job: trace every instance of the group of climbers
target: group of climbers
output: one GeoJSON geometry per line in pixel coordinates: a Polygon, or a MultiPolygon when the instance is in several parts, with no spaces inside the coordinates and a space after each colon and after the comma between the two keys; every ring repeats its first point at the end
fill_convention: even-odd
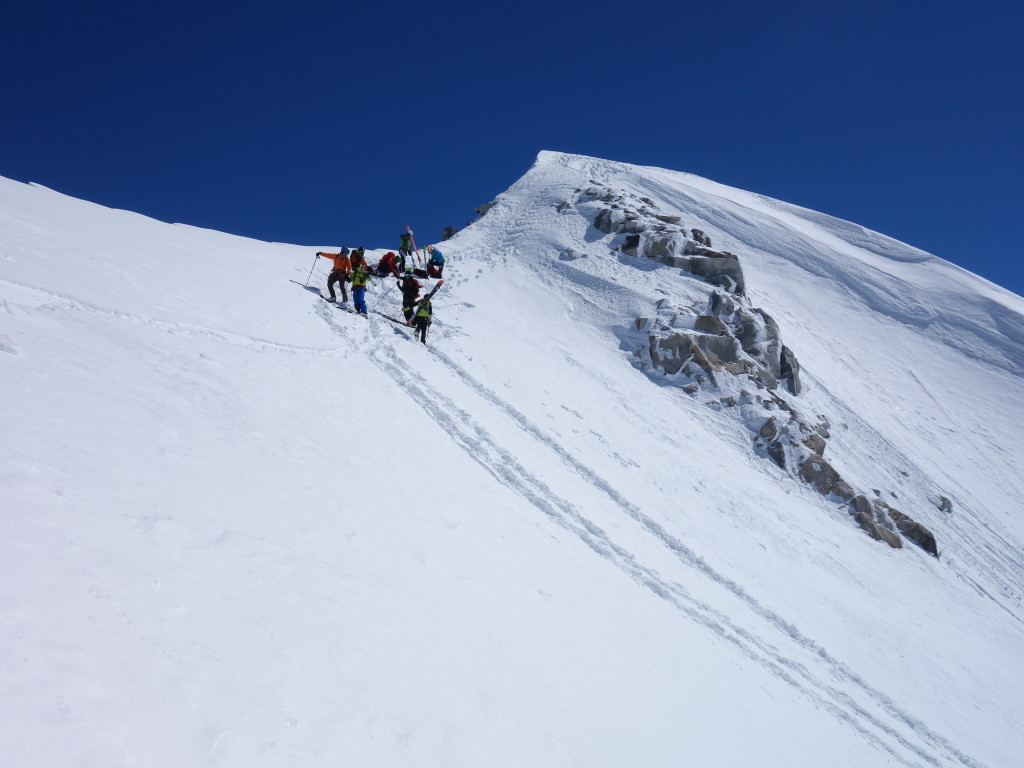
{"type": "Polygon", "coordinates": [[[339,253],[319,252],[315,256],[334,259],[327,283],[330,303],[337,301],[334,285],[339,285],[343,304],[348,302],[346,282],[351,282],[354,308],[358,314],[367,315],[365,296],[366,288],[372,276],[383,277],[394,276],[402,294],[403,312],[406,324],[415,328],[421,342],[425,345],[428,326],[432,324],[432,292],[420,299],[422,286],[416,277],[442,279],[445,259],[439,248],[429,245],[425,248],[426,260],[425,269],[407,266],[407,259],[412,257],[415,248],[411,232],[401,233],[398,254],[388,251],[379,261],[375,268],[368,267],[365,257],[365,249],[361,247],[351,251],[345,247],[340,248],[339,253]]]}
{"type": "Polygon", "coordinates": [[[365,249],[360,247],[351,252],[348,248],[342,247],[338,253],[317,252],[317,257],[329,258],[333,259],[332,269],[329,275],[327,284],[329,295],[329,301],[336,301],[334,286],[336,282],[340,287],[343,303],[347,303],[348,299],[345,282],[352,282],[352,294],[354,306],[357,313],[366,315],[365,294],[366,287],[370,279],[370,275],[365,258],[365,249]]]}

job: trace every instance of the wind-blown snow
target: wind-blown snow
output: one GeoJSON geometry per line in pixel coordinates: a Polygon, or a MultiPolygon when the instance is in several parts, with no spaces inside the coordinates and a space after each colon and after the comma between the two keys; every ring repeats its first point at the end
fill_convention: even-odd
{"type": "MultiPolygon", "coordinates": [[[[379,314],[365,319],[332,308],[303,287],[317,252],[351,242],[298,246],[264,243],[110,210],[39,188],[0,179],[0,546],[0,763],[15,766],[565,766],[1014,766],[1024,751],[1024,622],[1019,434],[1024,432],[1024,300],[950,263],[847,222],[685,174],[544,152],[485,216],[442,246],[449,261],[427,348],[379,314]],[[755,454],[746,427],[636,367],[624,338],[660,297],[698,301],[707,287],[676,269],[621,255],[580,210],[555,208],[592,180],[645,197],[740,256],[752,302],[770,312],[802,365],[804,410],[832,421],[829,458],[858,487],[872,488],[936,533],[942,558],[872,542],[840,507],[755,454]],[[587,258],[559,259],[566,247],[587,258]]],[[[377,280],[368,293],[369,306],[400,313],[393,281],[377,280]]],[[[319,261],[312,282],[322,286],[328,265],[319,261]]]]}

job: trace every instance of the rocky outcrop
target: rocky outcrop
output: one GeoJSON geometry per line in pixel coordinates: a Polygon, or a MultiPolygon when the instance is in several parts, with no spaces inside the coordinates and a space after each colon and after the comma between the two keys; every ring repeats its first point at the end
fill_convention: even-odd
{"type": "Polygon", "coordinates": [[[895,524],[883,514],[879,514],[870,500],[865,495],[859,495],[849,502],[855,522],[873,539],[885,542],[894,548],[902,548],[902,540],[894,531],[895,524]]]}
{"type": "Polygon", "coordinates": [[[692,238],[696,242],[709,248],[713,246],[711,240],[701,229],[691,229],[692,238]]]}
{"type": "MultiPolygon", "coordinates": [[[[592,186],[580,191],[575,207],[593,218],[594,228],[612,238],[610,248],[626,256],[644,258],[684,272],[710,286],[706,303],[679,307],[666,298],[659,300],[650,315],[636,318],[635,331],[644,334],[647,342],[633,351],[638,366],[671,378],[681,390],[717,409],[732,409],[751,431],[755,451],[834,502],[843,505],[868,536],[900,549],[904,538],[937,557],[935,538],[927,528],[896,509],[855,489],[825,456],[830,432],[827,418],[803,414],[798,398],[802,391],[800,364],[794,351],[783,343],[780,327],[768,313],[750,303],[739,255],[713,248],[711,238],[701,229],[683,229],[681,216],[658,210],[654,202],[591,181],[592,186]]],[[[944,497],[938,504],[950,504],[944,497]]]]}
{"type": "Polygon", "coordinates": [[[640,236],[637,234],[626,237],[625,242],[621,249],[623,254],[630,256],[637,256],[640,243],[640,236]]]}
{"type": "MultiPolygon", "coordinates": [[[[642,253],[644,257],[661,261],[667,257],[682,256],[684,244],[677,235],[658,235],[645,238],[643,242],[642,253]]],[[[689,268],[688,259],[677,264],[682,268],[689,268]]]]}
{"type": "Polygon", "coordinates": [[[781,350],[779,378],[786,382],[787,387],[790,392],[795,395],[799,395],[802,389],[799,377],[799,364],[793,352],[787,347],[783,345],[781,350]]]}
{"type": "Polygon", "coordinates": [[[616,232],[622,220],[622,214],[609,208],[604,208],[599,213],[595,220],[594,225],[597,229],[608,234],[612,234],[616,232]]]}
{"type": "MultiPolygon", "coordinates": [[[[709,282],[723,287],[731,293],[745,294],[746,290],[744,278],[738,257],[732,254],[718,253],[713,256],[701,256],[689,259],[688,269],[690,273],[704,278],[709,282]]],[[[692,249],[687,247],[684,252],[689,256],[692,249]]]]}
{"type": "Polygon", "coordinates": [[[933,556],[938,556],[937,544],[934,535],[925,526],[915,521],[908,516],[877,498],[873,503],[876,507],[881,509],[894,523],[896,527],[903,536],[933,556]]]}
{"type": "Polygon", "coordinates": [[[828,461],[816,453],[802,462],[799,468],[799,477],[811,485],[822,495],[829,495],[835,486],[841,479],[839,474],[828,461]]]}

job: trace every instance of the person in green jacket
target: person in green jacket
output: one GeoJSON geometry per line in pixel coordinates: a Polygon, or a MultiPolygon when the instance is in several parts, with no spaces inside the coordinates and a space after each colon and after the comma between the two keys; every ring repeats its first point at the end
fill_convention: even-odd
{"type": "Polygon", "coordinates": [[[399,254],[405,259],[411,258],[413,254],[412,236],[407,232],[401,233],[400,237],[399,254]]]}
{"type": "Polygon", "coordinates": [[[425,297],[417,302],[413,322],[413,326],[419,334],[421,343],[425,344],[428,327],[432,324],[432,303],[429,297],[425,297]]]}
{"type": "Polygon", "coordinates": [[[351,275],[352,290],[352,294],[354,305],[356,312],[364,315],[368,315],[365,300],[365,293],[367,285],[370,280],[370,275],[364,259],[354,264],[351,275]]]}

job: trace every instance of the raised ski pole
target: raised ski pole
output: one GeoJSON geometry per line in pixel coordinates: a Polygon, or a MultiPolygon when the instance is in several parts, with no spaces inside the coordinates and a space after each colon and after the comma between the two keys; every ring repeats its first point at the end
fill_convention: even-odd
{"type": "Polygon", "coordinates": [[[414,253],[419,264],[424,264],[425,262],[420,256],[419,251],[416,245],[412,230],[409,225],[406,225],[407,232],[409,233],[412,244],[413,245],[414,253]]]}
{"type": "Polygon", "coordinates": [[[309,279],[311,279],[312,273],[315,268],[317,261],[319,257],[319,251],[314,258],[314,262],[304,287],[308,288],[309,279]]]}

